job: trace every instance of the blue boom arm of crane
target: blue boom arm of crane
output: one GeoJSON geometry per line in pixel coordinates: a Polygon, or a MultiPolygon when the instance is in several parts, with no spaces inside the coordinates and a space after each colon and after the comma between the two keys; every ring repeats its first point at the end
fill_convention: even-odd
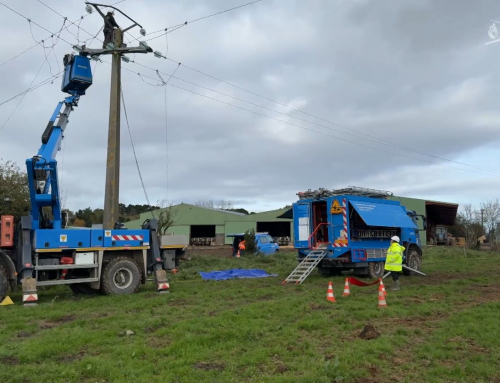
{"type": "Polygon", "coordinates": [[[42,136],[42,144],[36,156],[26,161],[31,204],[31,211],[32,229],[39,229],[48,228],[57,229],[62,229],[62,213],[58,179],[56,155],[61,148],[61,144],[69,117],[74,107],[78,106],[79,97],[85,94],[86,89],[92,84],[92,75],[89,57],[66,55],[64,59],[65,70],[61,87],[62,91],[70,94],[65,100],[58,103],[42,136]],[[53,218],[49,221],[48,215],[43,212],[44,206],[49,207],[53,218]],[[64,111],[60,111],[64,104],[64,111]]]}

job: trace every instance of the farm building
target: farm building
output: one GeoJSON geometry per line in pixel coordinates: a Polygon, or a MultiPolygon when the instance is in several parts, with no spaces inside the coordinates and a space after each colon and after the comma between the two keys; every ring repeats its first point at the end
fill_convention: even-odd
{"type": "MultiPolygon", "coordinates": [[[[276,218],[288,209],[281,209],[248,215],[230,211],[201,207],[189,204],[182,203],[171,207],[174,217],[175,224],[168,231],[173,234],[186,235],[190,237],[190,243],[194,244],[205,245],[212,243],[216,245],[231,244],[233,239],[225,237],[228,234],[232,234],[244,232],[253,229],[258,232],[267,232],[272,236],[276,238],[282,238],[281,243],[288,242],[292,234],[292,219],[282,219],[276,218]]],[[[145,219],[152,217],[151,213],[142,213],[139,220],[127,222],[125,226],[130,229],[135,229],[140,228],[145,219]]]]}
{"type": "MultiPolygon", "coordinates": [[[[229,234],[239,233],[253,229],[258,232],[268,232],[272,237],[277,238],[279,243],[284,245],[293,240],[293,212],[291,208],[286,208],[248,215],[230,211],[207,208],[183,203],[172,207],[175,224],[169,229],[170,233],[189,236],[191,245],[216,245],[231,244],[231,238],[225,238],[229,234]]],[[[428,221],[428,230],[420,234],[424,246],[429,241],[435,226],[440,225],[452,226],[454,224],[458,208],[456,204],[401,197],[390,197],[393,199],[399,201],[410,210],[426,216],[428,221]]],[[[151,213],[142,213],[139,220],[127,222],[125,226],[130,229],[140,228],[145,219],[152,217],[151,213]]],[[[422,221],[419,221],[420,229],[422,229],[422,221]]]]}

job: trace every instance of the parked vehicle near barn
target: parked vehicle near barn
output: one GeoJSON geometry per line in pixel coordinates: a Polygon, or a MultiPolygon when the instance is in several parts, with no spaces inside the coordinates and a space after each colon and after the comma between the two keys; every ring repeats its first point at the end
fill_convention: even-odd
{"type": "MultiPolygon", "coordinates": [[[[279,252],[280,245],[266,232],[259,233],[255,233],[256,249],[256,254],[261,253],[266,255],[273,254],[279,252]]],[[[244,239],[244,233],[240,233],[236,234],[230,234],[225,237],[234,238],[232,246],[233,256],[237,252],[239,243],[244,239]]]]}

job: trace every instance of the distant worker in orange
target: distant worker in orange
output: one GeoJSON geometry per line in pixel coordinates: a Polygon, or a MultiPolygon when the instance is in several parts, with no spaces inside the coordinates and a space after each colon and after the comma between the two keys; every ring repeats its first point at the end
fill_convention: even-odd
{"type": "Polygon", "coordinates": [[[245,249],[245,241],[244,239],[239,243],[238,248],[239,248],[238,253],[238,257],[242,254],[245,249]]]}

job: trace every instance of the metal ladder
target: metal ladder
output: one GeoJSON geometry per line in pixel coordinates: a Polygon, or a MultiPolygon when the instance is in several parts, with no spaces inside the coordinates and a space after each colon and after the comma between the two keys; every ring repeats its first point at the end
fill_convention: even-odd
{"type": "Polygon", "coordinates": [[[310,274],[327,254],[327,250],[321,249],[317,249],[310,252],[299,264],[285,280],[282,284],[285,284],[291,282],[295,282],[295,284],[301,284],[310,274]]]}

